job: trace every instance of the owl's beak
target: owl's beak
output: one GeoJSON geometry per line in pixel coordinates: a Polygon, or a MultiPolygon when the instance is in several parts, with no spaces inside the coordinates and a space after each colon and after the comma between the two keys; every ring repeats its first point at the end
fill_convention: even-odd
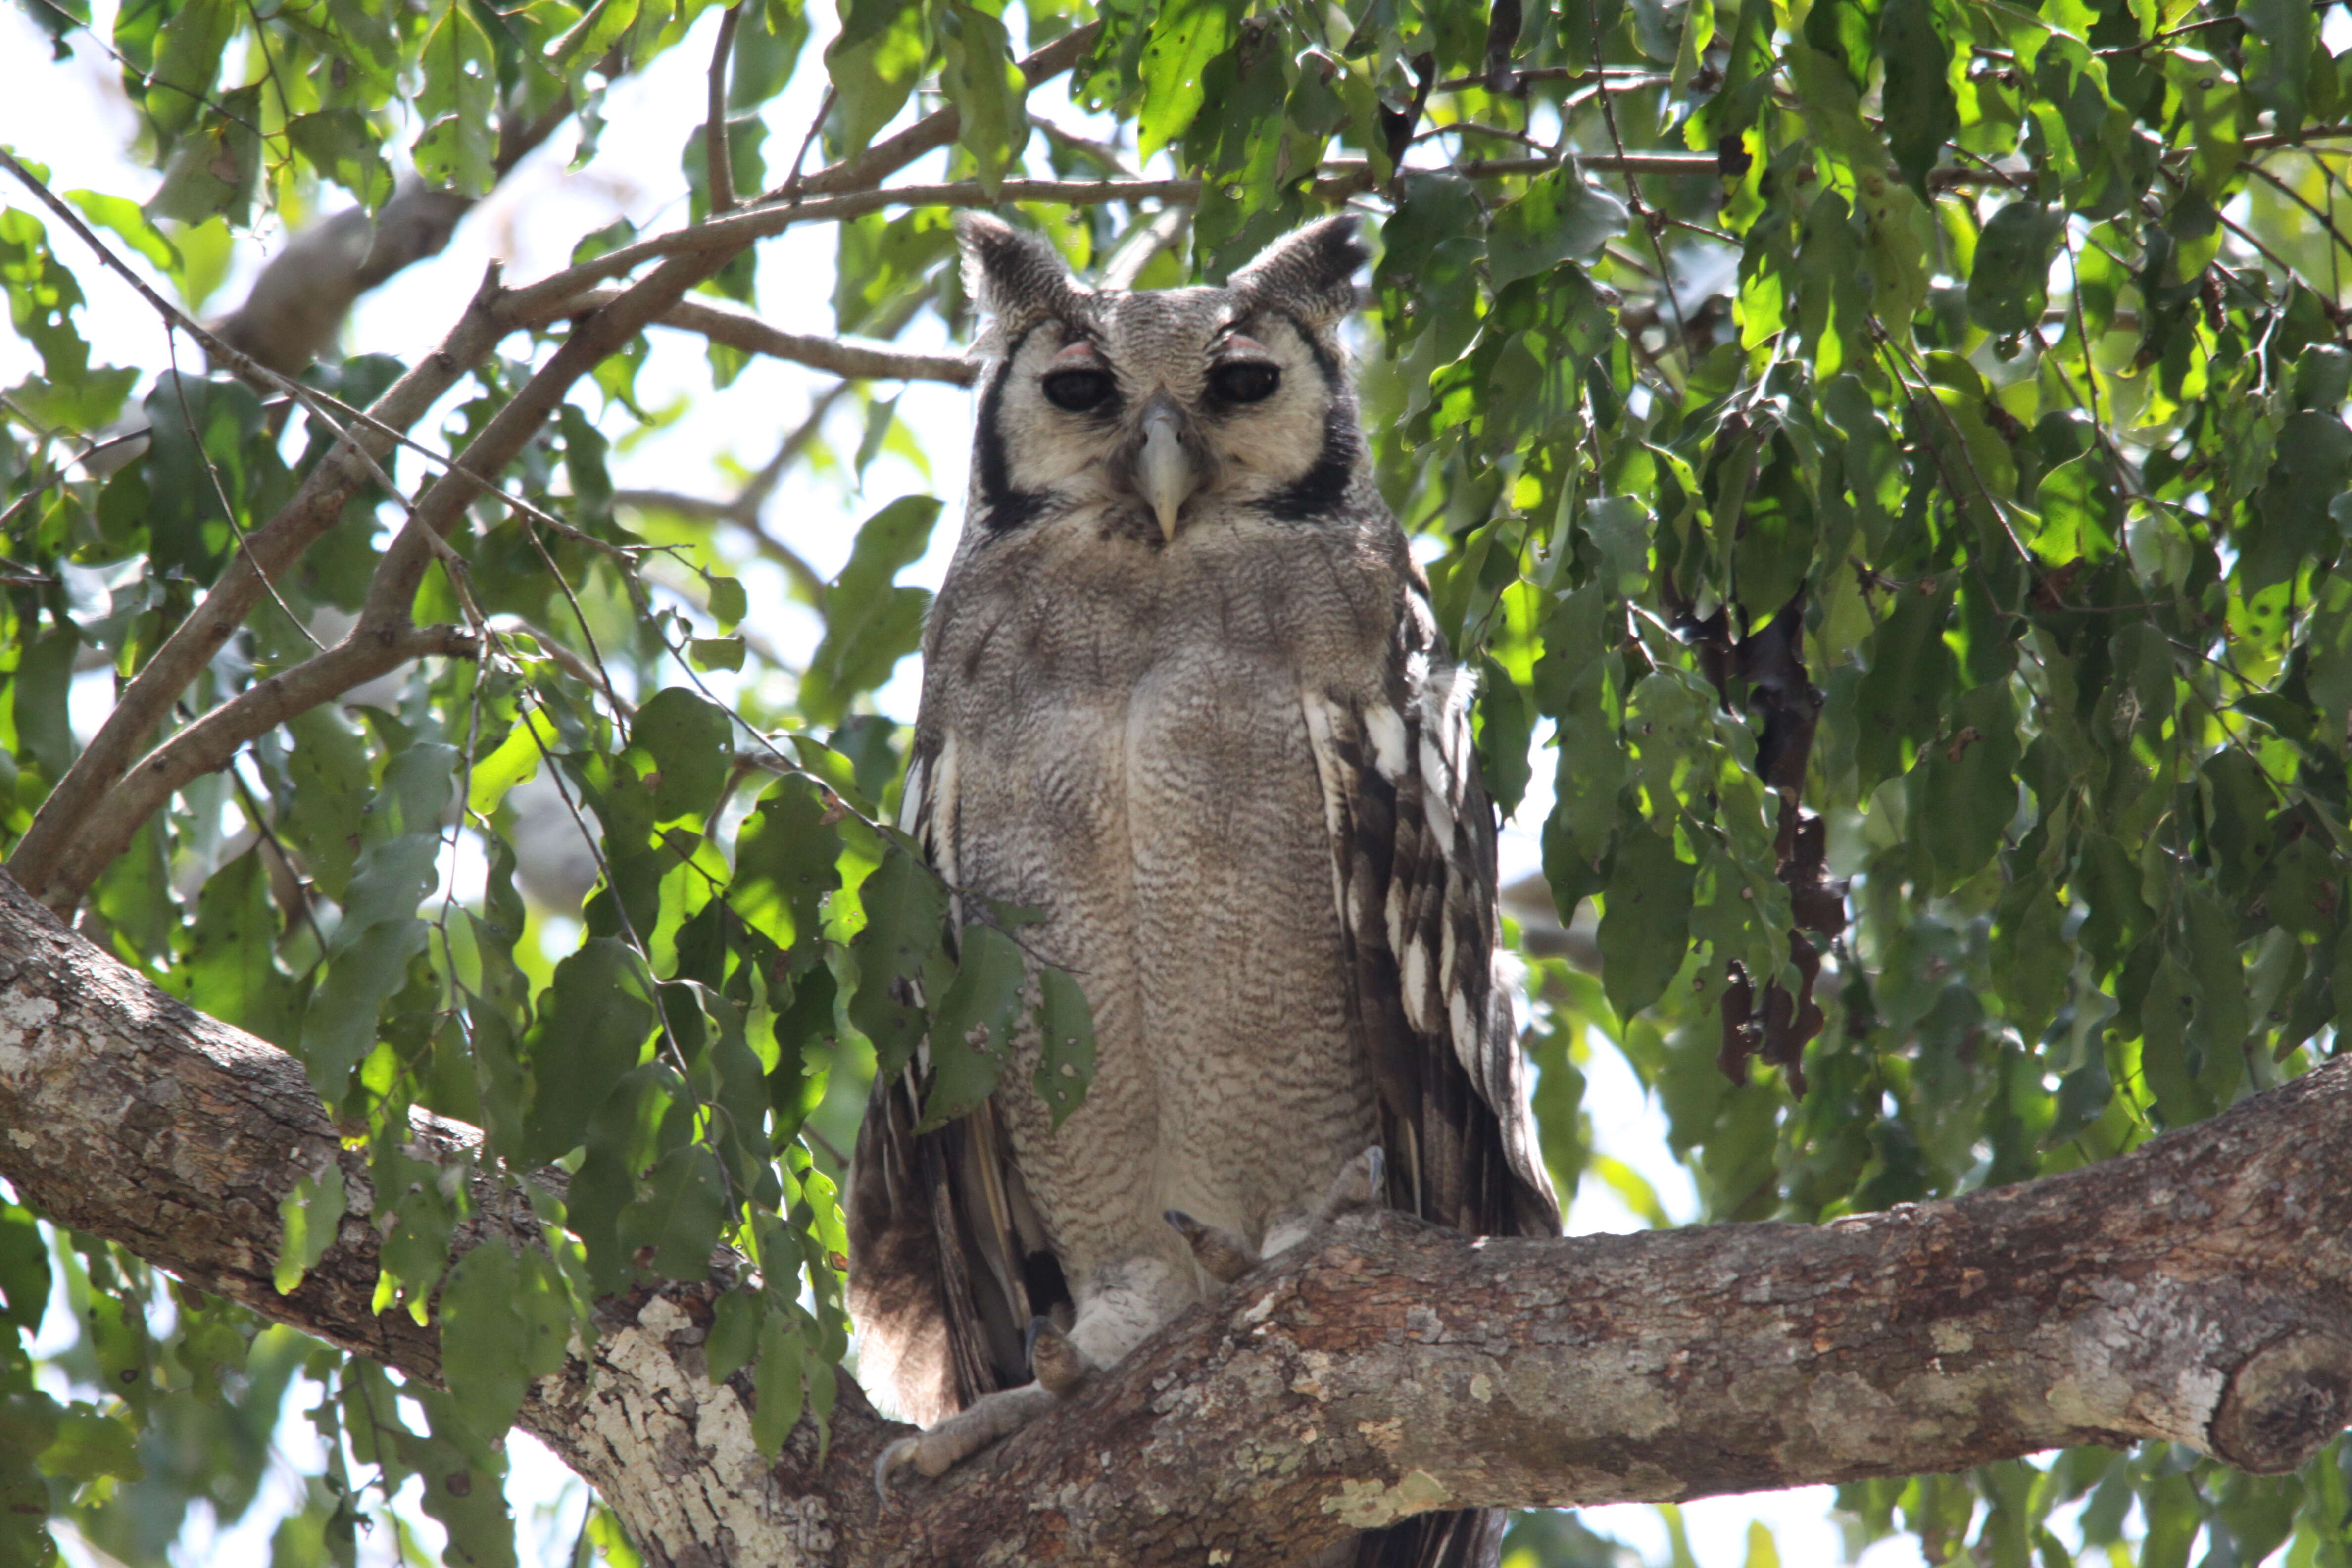
{"type": "Polygon", "coordinates": [[[1198,485],[1197,469],[1182,441],[1183,416],[1171,399],[1161,394],[1147,405],[1142,422],[1142,440],[1135,466],[1139,492],[1154,512],[1165,542],[1172,542],[1181,508],[1198,485]]]}

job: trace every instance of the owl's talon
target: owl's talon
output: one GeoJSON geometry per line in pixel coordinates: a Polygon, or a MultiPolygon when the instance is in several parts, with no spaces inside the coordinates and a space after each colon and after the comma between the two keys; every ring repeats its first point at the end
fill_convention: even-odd
{"type": "Polygon", "coordinates": [[[1261,1262],[1259,1253],[1243,1238],[1226,1230],[1203,1225],[1183,1211],[1171,1208],[1164,1212],[1163,1218],[1184,1237],[1199,1264],[1213,1279],[1228,1285],[1261,1262]]]}
{"type": "Polygon", "coordinates": [[[1094,1369],[1081,1350],[1049,1319],[1039,1317],[1032,1319],[1027,1335],[1026,1355],[1036,1382],[1058,1398],[1067,1398],[1085,1384],[1094,1369]]]}
{"type": "Polygon", "coordinates": [[[890,1478],[894,1471],[912,1464],[921,1440],[919,1435],[898,1440],[885,1447],[874,1461],[873,1477],[877,1498],[886,1510],[890,1504],[890,1478]]]}

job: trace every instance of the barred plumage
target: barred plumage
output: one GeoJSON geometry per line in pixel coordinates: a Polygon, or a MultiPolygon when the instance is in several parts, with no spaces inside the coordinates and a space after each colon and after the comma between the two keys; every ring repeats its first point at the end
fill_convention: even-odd
{"type": "MultiPolygon", "coordinates": [[[[1336,334],[1363,258],[1350,218],[1326,220],[1286,239],[1223,288],[1134,294],[1079,289],[1047,244],[982,217],[965,226],[969,274],[989,319],[968,521],[926,637],[925,684],[904,824],[954,882],[1045,911],[1027,945],[1077,975],[1096,1015],[1097,1074],[1086,1103],[1056,1131],[1017,1060],[983,1110],[933,1134],[915,1134],[924,1065],[876,1088],[851,1181],[852,1305],[865,1336],[865,1362],[931,1430],[885,1458],[933,1473],[1052,1405],[1056,1390],[1026,1384],[1024,1331],[1034,1316],[1055,1324],[1055,1368],[1108,1364],[1250,1260],[1288,1246],[1339,1201],[1367,1144],[1386,1151],[1384,1200],[1450,1226],[1496,1235],[1556,1233],[1559,1209],[1532,1141],[1507,987],[1496,977],[1495,825],[1471,741],[1472,679],[1448,658],[1401,531],[1375,489],[1336,334]]],[[[1362,1540],[1354,1561],[1439,1565],[1492,1562],[1500,1516],[1433,1513],[1362,1540]]]]}

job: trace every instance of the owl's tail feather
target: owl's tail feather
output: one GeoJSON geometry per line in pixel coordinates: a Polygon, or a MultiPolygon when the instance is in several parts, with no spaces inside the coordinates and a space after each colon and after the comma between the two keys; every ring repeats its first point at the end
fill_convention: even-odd
{"type": "Polygon", "coordinates": [[[1508,1516],[1503,1510],[1470,1510],[1421,1515],[1405,1524],[1366,1534],[1359,1542],[1354,1568],[1496,1568],[1508,1516]]]}

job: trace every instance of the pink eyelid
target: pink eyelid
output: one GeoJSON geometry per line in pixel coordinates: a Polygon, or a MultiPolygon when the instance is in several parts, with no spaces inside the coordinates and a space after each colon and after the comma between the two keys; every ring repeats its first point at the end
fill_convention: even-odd
{"type": "Polygon", "coordinates": [[[1098,363],[1099,356],[1094,344],[1088,341],[1081,340],[1066,346],[1056,353],[1048,363],[1050,368],[1060,368],[1076,365],[1092,365],[1098,363]]]}
{"type": "Polygon", "coordinates": [[[1248,336],[1236,333],[1226,338],[1222,347],[1242,355],[1256,354],[1267,356],[1270,353],[1264,344],[1248,336]]]}

